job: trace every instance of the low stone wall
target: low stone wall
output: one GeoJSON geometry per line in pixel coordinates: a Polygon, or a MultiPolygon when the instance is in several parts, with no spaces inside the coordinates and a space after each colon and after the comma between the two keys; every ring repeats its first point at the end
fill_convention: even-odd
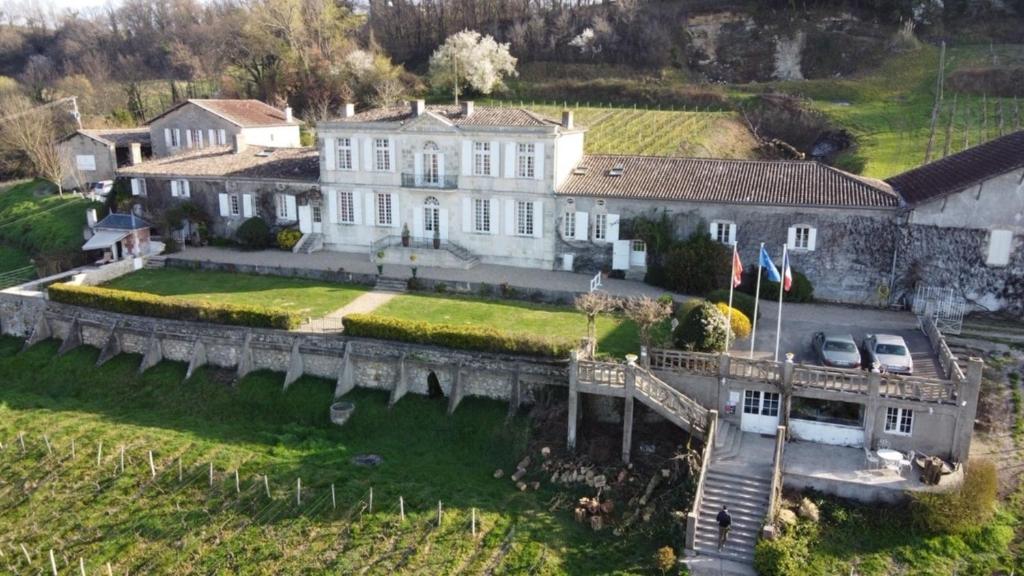
{"type": "Polygon", "coordinates": [[[98,366],[121,353],[142,354],[140,372],[165,359],[189,364],[186,378],[203,365],[235,370],[239,378],[257,369],[284,373],[284,388],[305,374],[335,380],[338,397],[357,386],[391,391],[393,403],[409,392],[427,395],[432,372],[449,401],[449,408],[453,411],[464,396],[508,400],[512,406],[531,401],[535,387],[567,385],[567,361],[485,353],[403,343],[330,335],[311,335],[282,331],[177,321],[126,315],[46,301],[41,294],[0,292],[0,333],[26,338],[28,346],[49,338],[62,340],[61,354],[83,344],[101,350],[98,366]]]}
{"type": "Polygon", "coordinates": [[[172,255],[165,258],[165,266],[171,268],[215,271],[273,276],[294,277],[328,282],[357,284],[373,286],[377,279],[377,275],[348,272],[343,269],[336,270],[301,268],[225,263],[210,261],[189,260],[176,258],[172,255]]]}

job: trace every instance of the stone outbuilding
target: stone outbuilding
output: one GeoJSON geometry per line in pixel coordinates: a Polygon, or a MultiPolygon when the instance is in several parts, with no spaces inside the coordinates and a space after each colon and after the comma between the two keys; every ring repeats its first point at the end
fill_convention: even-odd
{"type": "Polygon", "coordinates": [[[291,108],[279,109],[257,100],[213,99],[189,99],[172,107],[149,122],[154,157],[163,157],[205,148],[229,146],[238,141],[254,146],[292,148],[300,146],[300,122],[293,118],[291,108]]]}
{"type": "Polygon", "coordinates": [[[138,216],[128,213],[111,213],[98,222],[95,221],[95,211],[91,210],[86,214],[89,225],[87,242],[82,246],[82,251],[102,254],[97,260],[105,262],[116,261],[149,254],[151,249],[150,242],[150,224],[138,216]]]}
{"type": "Polygon", "coordinates": [[[62,183],[65,188],[85,188],[95,182],[113,179],[118,168],[132,164],[137,164],[150,157],[152,153],[149,127],[140,128],[96,129],[81,129],[63,139],[59,145],[71,170],[62,183]]]}

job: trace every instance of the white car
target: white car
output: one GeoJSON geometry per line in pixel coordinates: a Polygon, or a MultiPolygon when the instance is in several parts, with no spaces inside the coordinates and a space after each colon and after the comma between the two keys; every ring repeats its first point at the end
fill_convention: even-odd
{"type": "Polygon", "coordinates": [[[114,184],[113,180],[103,180],[92,183],[87,194],[94,199],[105,200],[112,190],[114,184]]]}
{"type": "Polygon", "coordinates": [[[913,361],[909,350],[903,338],[895,335],[877,334],[867,334],[863,341],[863,347],[867,355],[868,360],[871,366],[877,364],[882,372],[910,375],[913,375],[913,361]]]}

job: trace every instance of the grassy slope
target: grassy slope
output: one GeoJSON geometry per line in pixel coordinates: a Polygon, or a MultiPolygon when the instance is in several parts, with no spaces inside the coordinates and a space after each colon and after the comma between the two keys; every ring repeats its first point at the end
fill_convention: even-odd
{"type": "MultiPolygon", "coordinates": [[[[491,327],[503,331],[528,334],[577,342],[586,335],[586,319],[584,315],[570,308],[513,301],[500,301],[461,297],[410,294],[397,297],[375,311],[376,315],[437,323],[491,327]]],[[[637,332],[633,323],[620,317],[610,316],[600,316],[597,323],[598,347],[600,352],[620,358],[629,353],[638,353],[637,332]]]]}
{"type": "Polygon", "coordinates": [[[28,266],[32,263],[28,254],[21,250],[13,247],[0,244],[0,275],[4,272],[28,266]]]}
{"type": "MultiPolygon", "coordinates": [[[[784,535],[784,541],[795,545],[792,549],[808,546],[811,554],[799,554],[792,576],[847,574],[853,572],[865,576],[884,576],[890,574],[925,576],[936,574],[1009,574],[1014,565],[1014,555],[1009,548],[1018,522],[1008,508],[1000,511],[992,521],[960,535],[925,535],[911,525],[908,512],[902,508],[866,506],[825,498],[818,500],[822,521],[818,526],[804,520],[784,535]]],[[[1019,571],[1022,559],[1017,559],[1019,571]]]]}
{"type": "Polygon", "coordinates": [[[56,195],[51,185],[38,181],[28,181],[14,184],[0,185],[0,244],[34,254],[79,251],[83,241],[82,230],[85,225],[85,212],[88,207],[98,207],[98,204],[67,194],[62,198],[56,195]]]}
{"type": "Polygon", "coordinates": [[[572,522],[568,512],[547,512],[548,491],[519,493],[507,479],[492,479],[493,469],[512,466],[522,452],[527,433],[523,419],[505,423],[505,404],[468,398],[452,417],[445,415],[446,403],[410,395],[388,410],[386,393],[354,391],[355,414],[343,429],[329,425],[326,416],[334,383],[305,377],[282,394],[280,374],[255,373],[236,385],[227,384],[205,370],[183,385],[184,365],[165,362],[139,377],[137,356],[122,355],[98,370],[93,366],[98,352],[84,347],[57,359],[55,342],[47,342],[17,356],[21,341],[3,337],[0,341],[0,437],[7,449],[0,452],[0,476],[15,486],[0,484],[0,547],[5,553],[0,565],[15,573],[40,572],[51,547],[75,563],[83,556],[90,574],[110,560],[116,573],[233,573],[244,563],[245,573],[370,573],[449,573],[462,564],[468,573],[482,573],[493,561],[497,574],[522,573],[532,566],[537,574],[643,574],[655,543],[594,532],[572,522]],[[360,453],[381,454],[385,462],[376,468],[356,467],[349,460],[360,453]],[[477,543],[468,536],[471,507],[478,508],[482,535],[477,543]],[[353,513],[374,487],[375,513],[359,518],[353,513]],[[438,500],[443,500],[447,518],[440,532],[430,528],[438,500]],[[114,477],[118,449],[127,445],[127,474],[114,477]],[[400,530],[396,525],[398,496],[406,497],[408,521],[400,530]],[[145,451],[153,449],[159,474],[150,482],[145,451]],[[264,499],[259,474],[269,474],[274,502],[264,499]],[[302,510],[293,505],[296,477],[305,486],[302,510]],[[24,542],[36,562],[28,571],[17,547],[24,542]],[[232,470],[240,468],[243,495],[235,496],[232,470]],[[15,437],[24,431],[29,454],[18,454],[15,437]],[[185,486],[177,482],[176,458],[184,460],[185,486]],[[329,485],[337,485],[338,511],[331,511],[329,485]],[[213,489],[207,486],[208,462],[214,462],[216,477],[213,489]],[[506,555],[499,553],[512,525],[517,526],[506,555]],[[98,441],[105,447],[102,467],[94,466],[98,441]],[[71,438],[77,439],[78,459],[67,459],[71,438]],[[47,457],[43,434],[54,444],[54,456],[47,457]]]}
{"type": "MultiPolygon", "coordinates": [[[[918,166],[923,163],[929,135],[940,49],[925,44],[918,50],[890,57],[881,68],[848,79],[828,79],[775,83],[759,86],[755,90],[771,88],[808,97],[816,107],[850,130],[859,138],[860,154],[866,161],[863,175],[884,178],[918,166]]],[[[970,145],[998,136],[998,99],[988,99],[988,133],[981,133],[982,97],[959,94],[950,152],[957,152],[963,149],[965,124],[971,126],[970,145]],[[965,121],[964,110],[969,110],[970,117],[965,121]]],[[[951,46],[947,48],[947,71],[991,63],[990,46],[951,46]]],[[[934,150],[941,157],[946,127],[952,105],[953,93],[947,89],[934,150]]],[[[999,63],[1024,62],[1024,46],[1009,45],[993,47],[999,63]]],[[[1010,132],[1013,119],[1013,99],[1003,99],[1005,129],[1010,132]]]]}
{"type": "MultiPolygon", "coordinates": [[[[748,158],[754,157],[757,143],[735,112],[706,112],[587,107],[569,103],[574,112],[574,121],[588,129],[584,150],[590,154],[631,154],[665,156],[748,158]]],[[[531,110],[552,118],[560,118],[561,105],[530,105],[531,110]]]]}
{"type": "Polygon", "coordinates": [[[320,317],[347,304],[365,292],[364,288],[302,279],[208,271],[198,271],[167,268],[143,270],[115,279],[105,286],[112,288],[144,292],[196,301],[255,305],[283,309],[311,317],[320,317]]]}

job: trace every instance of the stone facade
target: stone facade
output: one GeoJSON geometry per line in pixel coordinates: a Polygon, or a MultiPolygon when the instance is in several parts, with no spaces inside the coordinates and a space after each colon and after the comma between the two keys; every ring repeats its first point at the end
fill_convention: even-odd
{"type": "Polygon", "coordinates": [[[62,141],[59,145],[63,156],[71,169],[69,173],[62,182],[62,186],[66,188],[85,188],[91,183],[104,180],[112,180],[118,167],[115,147],[111,144],[106,144],[81,133],[77,133],[62,141]]]}
{"type": "MultiPolygon", "coordinates": [[[[633,220],[638,217],[659,218],[662,211],[668,214],[674,226],[677,238],[685,238],[695,233],[708,234],[712,222],[735,224],[735,237],[744,265],[749,268],[756,267],[759,242],[766,242],[766,248],[776,261],[781,260],[782,246],[790,241],[789,229],[794,226],[810,226],[817,232],[813,250],[790,247],[790,258],[794,269],[807,275],[814,287],[816,299],[874,304],[879,286],[890,282],[894,246],[897,238],[897,212],[889,209],[850,209],[838,210],[826,208],[769,206],[674,201],[670,202],[577,197],[559,199],[558,221],[559,255],[572,254],[576,270],[589,272],[612,267],[614,240],[627,240],[633,237],[633,220]],[[568,212],[587,212],[588,240],[566,238],[564,220],[568,212]],[[603,241],[595,239],[596,214],[615,215],[620,222],[617,235],[603,241]]],[[[641,267],[643,260],[631,255],[631,268],[641,267]]]]}
{"type": "Polygon", "coordinates": [[[155,119],[150,126],[153,155],[158,158],[179,153],[191,148],[202,148],[214,145],[229,146],[235,144],[236,136],[241,135],[244,144],[269,147],[300,147],[299,125],[263,126],[245,127],[203,108],[196,104],[188,102],[155,119]],[[199,132],[195,138],[188,133],[194,130],[199,132]]]}

